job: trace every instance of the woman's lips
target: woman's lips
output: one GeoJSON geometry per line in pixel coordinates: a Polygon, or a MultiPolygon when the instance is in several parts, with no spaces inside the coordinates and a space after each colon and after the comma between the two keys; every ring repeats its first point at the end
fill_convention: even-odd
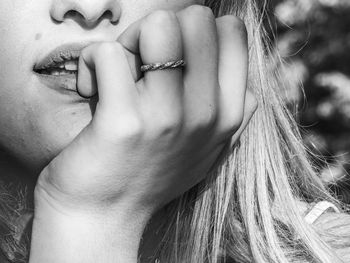
{"type": "Polygon", "coordinates": [[[33,70],[35,74],[39,79],[41,83],[50,88],[65,93],[77,92],[77,76],[78,71],[72,72],[67,72],[67,74],[58,75],[54,74],[47,73],[60,67],[59,66],[66,62],[70,61],[71,62],[79,59],[82,50],[93,42],[84,42],[82,43],[70,43],[59,46],[39,59],[39,61],[34,65],[33,70]]]}
{"type": "Polygon", "coordinates": [[[39,79],[39,81],[47,87],[55,90],[63,92],[66,91],[65,94],[68,90],[69,94],[71,92],[77,92],[77,74],[58,75],[54,75],[40,74],[36,72],[35,73],[39,79]]]}
{"type": "Polygon", "coordinates": [[[71,43],[62,45],[57,47],[52,51],[47,54],[42,58],[39,61],[39,62],[34,65],[34,71],[36,71],[54,67],[58,64],[59,64],[66,61],[78,59],[80,55],[82,50],[90,44],[93,42],[85,42],[83,43],[71,43]]]}

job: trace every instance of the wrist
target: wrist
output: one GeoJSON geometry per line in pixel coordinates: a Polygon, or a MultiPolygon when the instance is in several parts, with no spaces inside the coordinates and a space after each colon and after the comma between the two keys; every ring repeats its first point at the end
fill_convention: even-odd
{"type": "Polygon", "coordinates": [[[137,214],[124,206],[100,209],[73,209],[69,206],[67,209],[57,202],[53,201],[49,194],[38,187],[35,192],[35,211],[33,225],[31,253],[30,261],[35,263],[48,262],[56,263],[81,262],[87,263],[92,262],[96,263],[123,262],[137,262],[139,243],[146,225],[150,217],[147,213],[139,213],[137,214]]]}
{"type": "MultiPolygon", "coordinates": [[[[107,191],[102,193],[100,192],[96,193],[92,190],[89,191],[77,189],[74,190],[70,189],[66,192],[67,187],[63,187],[64,190],[58,188],[62,188],[62,186],[56,188],[56,184],[50,178],[55,176],[51,174],[50,169],[45,168],[38,178],[34,193],[34,200],[35,208],[49,207],[55,210],[59,213],[70,214],[80,213],[106,217],[106,215],[122,217],[123,216],[128,223],[130,218],[150,218],[153,213],[157,210],[154,206],[143,204],[137,200],[141,199],[134,197],[138,195],[132,194],[125,195],[127,194],[110,195],[107,191]]],[[[106,185],[105,187],[107,190],[111,186],[106,185]]]]}

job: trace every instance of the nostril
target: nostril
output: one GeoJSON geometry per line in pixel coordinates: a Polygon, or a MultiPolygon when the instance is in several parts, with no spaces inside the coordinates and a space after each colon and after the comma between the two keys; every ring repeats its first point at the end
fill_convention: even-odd
{"type": "Polygon", "coordinates": [[[121,8],[116,0],[63,0],[53,0],[53,4],[50,9],[50,16],[53,22],[57,24],[60,24],[66,20],[72,20],[80,25],[85,28],[91,28],[97,26],[101,21],[104,24],[111,24],[115,25],[118,24],[121,16],[121,8]]]}
{"type": "Polygon", "coordinates": [[[70,18],[71,19],[77,19],[81,20],[84,19],[83,15],[80,13],[74,10],[69,10],[66,14],[65,12],[64,19],[70,18]]]}
{"type": "Polygon", "coordinates": [[[108,20],[113,24],[114,24],[118,23],[118,19],[117,21],[113,21],[113,13],[109,10],[107,10],[100,16],[91,17],[83,14],[82,13],[75,10],[70,10],[64,15],[64,19],[71,19],[76,21],[80,21],[85,24],[91,26],[95,24],[97,24],[103,20],[108,20]]]}
{"type": "Polygon", "coordinates": [[[113,19],[113,15],[111,11],[110,10],[106,10],[108,11],[105,11],[101,17],[101,19],[107,19],[112,20],[113,19]]]}
{"type": "Polygon", "coordinates": [[[105,19],[110,21],[110,23],[113,23],[111,24],[116,25],[119,21],[119,19],[114,19],[113,14],[111,10],[108,10],[103,13],[103,14],[99,19],[99,21],[101,21],[105,19]]]}

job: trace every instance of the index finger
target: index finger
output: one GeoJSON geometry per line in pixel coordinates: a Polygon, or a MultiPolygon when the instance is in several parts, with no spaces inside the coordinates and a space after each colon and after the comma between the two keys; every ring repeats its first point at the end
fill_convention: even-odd
{"type": "Polygon", "coordinates": [[[129,64],[123,48],[118,42],[100,42],[92,45],[84,49],[81,54],[79,61],[78,88],[79,93],[83,95],[88,96],[93,93],[91,82],[91,76],[96,74],[96,79],[99,98],[99,108],[105,109],[116,114],[124,114],[129,111],[135,111],[136,107],[138,94],[132,74],[130,70],[129,64]]]}

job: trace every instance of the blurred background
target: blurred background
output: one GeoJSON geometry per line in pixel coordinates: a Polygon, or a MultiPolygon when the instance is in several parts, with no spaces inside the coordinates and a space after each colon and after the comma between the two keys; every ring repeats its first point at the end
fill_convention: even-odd
{"type": "MultiPolygon", "coordinates": [[[[282,91],[301,128],[303,137],[307,146],[315,155],[314,160],[320,167],[320,176],[328,183],[331,190],[343,201],[350,204],[350,70],[350,0],[269,0],[263,9],[267,18],[265,22],[272,44],[276,46],[285,65],[282,74],[283,78],[290,83],[290,89],[282,91]],[[324,161],[316,156],[325,156],[324,161]]],[[[276,67],[281,67],[277,63],[276,67]]]]}

